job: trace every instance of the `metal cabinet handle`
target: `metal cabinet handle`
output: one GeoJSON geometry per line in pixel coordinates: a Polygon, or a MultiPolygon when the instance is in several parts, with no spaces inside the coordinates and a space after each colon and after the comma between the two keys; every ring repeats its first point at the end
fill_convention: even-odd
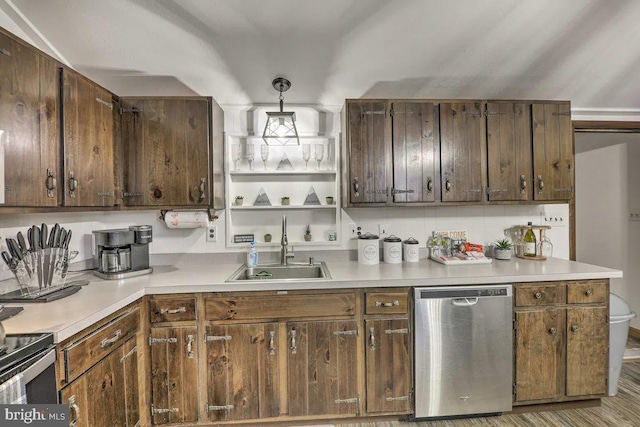
{"type": "Polygon", "coordinates": [[[55,197],[55,195],[54,191],[56,187],[57,183],[56,184],[56,179],[51,169],[47,169],[47,176],[45,184],[47,191],[47,197],[51,197],[49,198],[55,197]]]}
{"type": "Polygon", "coordinates": [[[593,291],[590,289],[586,291],[585,294],[588,298],[589,297],[593,295],[593,291]]]}
{"type": "Polygon", "coordinates": [[[369,347],[371,351],[375,351],[375,329],[372,327],[369,332],[369,347]]]}
{"type": "Polygon", "coordinates": [[[187,338],[187,357],[190,359],[194,358],[194,353],[192,348],[193,346],[194,339],[194,335],[188,335],[187,338]]]}
{"type": "Polygon", "coordinates": [[[293,328],[290,332],[290,342],[291,340],[290,346],[290,350],[291,354],[296,354],[297,350],[296,341],[296,330],[294,329],[293,328]]]}
{"type": "Polygon", "coordinates": [[[269,334],[269,355],[275,355],[276,351],[274,342],[275,338],[275,331],[270,331],[269,334]]]}
{"type": "Polygon", "coordinates": [[[550,335],[554,335],[556,333],[556,329],[555,327],[551,327],[548,331],[548,332],[550,335]]]}
{"type": "Polygon", "coordinates": [[[77,189],[78,185],[78,183],[77,179],[75,179],[73,170],[72,172],[71,170],[69,173],[69,178],[68,183],[69,193],[70,197],[75,197],[75,193],[77,189]]]}
{"type": "Polygon", "coordinates": [[[112,338],[106,339],[108,338],[103,339],[100,344],[103,349],[111,345],[117,341],[122,333],[121,330],[117,330],[112,338]]]}
{"type": "Polygon", "coordinates": [[[451,189],[451,184],[449,180],[446,180],[445,185],[445,189],[448,193],[451,189]]]}
{"type": "Polygon", "coordinates": [[[201,201],[205,200],[206,181],[206,180],[203,176],[200,181],[199,189],[200,197],[199,195],[199,200],[201,201]]]}
{"type": "Polygon", "coordinates": [[[183,306],[176,309],[172,309],[164,308],[160,309],[160,314],[164,315],[168,314],[172,314],[185,313],[186,311],[186,307],[183,306]]]}
{"type": "Polygon", "coordinates": [[[542,193],[542,192],[544,188],[544,184],[543,180],[542,175],[538,175],[537,177],[538,183],[538,193],[542,193]]]}
{"type": "Polygon", "coordinates": [[[571,327],[571,331],[574,332],[578,331],[578,326],[574,325],[572,326],[571,327]]]}
{"type": "Polygon", "coordinates": [[[74,395],[70,397],[68,402],[69,406],[70,418],[69,427],[76,427],[80,413],[80,409],[76,402],[76,396],[74,395]]]}
{"type": "Polygon", "coordinates": [[[376,301],[376,304],[375,302],[376,307],[388,307],[399,306],[399,302],[398,300],[394,300],[390,302],[376,301]]]}
{"type": "Polygon", "coordinates": [[[432,179],[428,179],[426,187],[428,192],[431,193],[433,190],[433,181],[432,179]]]}
{"type": "Polygon", "coordinates": [[[525,175],[520,175],[520,193],[525,193],[526,191],[526,185],[527,187],[526,179],[525,175]]]}
{"type": "Polygon", "coordinates": [[[358,197],[360,196],[359,191],[359,186],[358,179],[356,176],[353,181],[353,188],[354,194],[357,198],[358,197]]]}
{"type": "Polygon", "coordinates": [[[535,299],[541,299],[542,297],[542,293],[540,292],[535,292],[537,293],[533,293],[535,294],[533,295],[535,299]]]}

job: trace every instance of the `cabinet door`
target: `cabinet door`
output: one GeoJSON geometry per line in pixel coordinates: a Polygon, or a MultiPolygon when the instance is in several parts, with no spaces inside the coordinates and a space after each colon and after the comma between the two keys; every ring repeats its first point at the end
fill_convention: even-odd
{"type": "Polygon", "coordinates": [[[355,321],[317,321],[313,322],[291,322],[287,324],[288,338],[289,415],[294,416],[321,415],[354,415],[358,414],[359,400],[357,385],[358,378],[357,363],[357,353],[358,329],[355,321]]]}
{"type": "Polygon", "coordinates": [[[125,397],[125,404],[126,426],[131,427],[135,426],[140,420],[139,384],[138,377],[137,337],[128,340],[122,347],[122,357],[119,359],[123,369],[125,397]]]}
{"type": "Polygon", "coordinates": [[[206,404],[208,421],[259,419],[280,416],[280,381],[278,357],[278,323],[259,323],[255,324],[221,326],[213,325],[207,326],[207,400],[206,404]]]}
{"type": "Polygon", "coordinates": [[[431,202],[436,200],[436,190],[439,184],[439,178],[436,182],[439,169],[439,141],[434,135],[434,104],[425,102],[394,102],[391,111],[393,159],[393,188],[392,193],[394,202],[431,202]]]}
{"type": "Polygon", "coordinates": [[[552,400],[564,396],[565,360],[565,309],[548,308],[515,313],[515,372],[516,394],[515,401],[552,400]]]}
{"type": "Polygon", "coordinates": [[[209,206],[211,199],[211,194],[209,178],[209,105],[207,100],[179,99],[143,99],[123,98],[122,130],[124,150],[124,196],[125,204],[131,206],[209,206]]]}
{"type": "Polygon", "coordinates": [[[566,392],[567,396],[598,395],[605,395],[607,391],[609,326],[607,316],[607,307],[581,307],[567,309],[567,377],[566,392]]]}
{"type": "Polygon", "coordinates": [[[65,163],[64,202],[65,206],[114,206],[115,176],[113,126],[113,110],[112,95],[107,91],[78,73],[65,69],[63,73],[64,89],[63,107],[64,127],[64,143],[65,163]]]}
{"type": "Polygon", "coordinates": [[[490,201],[504,201],[531,200],[532,188],[531,188],[533,172],[531,125],[531,105],[526,103],[487,103],[487,141],[488,163],[488,196],[490,201]]]}
{"type": "MultiPolygon", "coordinates": [[[[132,338],[124,345],[107,356],[61,391],[61,403],[69,403],[70,400],[74,400],[77,407],[76,413],[78,417],[76,427],[113,426],[119,426],[134,427],[137,421],[139,412],[129,406],[129,399],[126,394],[137,393],[137,386],[135,390],[127,388],[132,382],[125,373],[127,365],[134,362],[123,358],[127,349],[131,350],[135,345],[135,338],[132,338]]],[[[133,356],[132,361],[137,359],[133,356]]],[[[138,404],[136,397],[136,408],[138,404]]]]}
{"type": "Polygon", "coordinates": [[[349,200],[351,204],[372,203],[387,203],[387,194],[389,185],[387,175],[388,166],[391,161],[387,146],[387,133],[386,102],[382,100],[373,100],[369,101],[348,102],[348,135],[347,160],[349,164],[349,200]]]}
{"type": "Polygon", "coordinates": [[[151,383],[152,423],[156,425],[161,424],[195,422],[198,418],[198,391],[196,326],[181,327],[151,328],[151,383]]]}
{"type": "Polygon", "coordinates": [[[60,199],[55,180],[59,179],[59,135],[58,74],[57,63],[5,35],[0,33],[0,147],[4,147],[5,206],[45,207],[58,205],[60,199]]]}
{"type": "Polygon", "coordinates": [[[442,201],[452,202],[483,201],[483,176],[485,156],[484,151],[484,139],[483,135],[484,125],[483,109],[480,102],[471,103],[440,103],[440,117],[442,201]]]}
{"type": "Polygon", "coordinates": [[[365,325],[365,332],[367,337],[366,354],[366,413],[407,413],[411,412],[410,390],[411,384],[410,339],[408,319],[383,319],[379,320],[366,320],[365,325]]]}
{"type": "Polygon", "coordinates": [[[570,200],[574,190],[574,161],[573,138],[571,120],[570,103],[532,104],[534,168],[534,200],[544,201],[549,200],[570,200]]]}

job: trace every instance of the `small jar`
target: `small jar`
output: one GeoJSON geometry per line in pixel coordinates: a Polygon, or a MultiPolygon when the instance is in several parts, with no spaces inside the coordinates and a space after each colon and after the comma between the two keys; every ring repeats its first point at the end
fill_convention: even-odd
{"type": "Polygon", "coordinates": [[[403,242],[403,253],[405,262],[419,262],[419,241],[411,237],[403,242]]]}
{"type": "Polygon", "coordinates": [[[366,265],[372,265],[379,264],[379,236],[366,232],[368,233],[361,234],[358,238],[358,263],[366,265]]]}
{"type": "Polygon", "coordinates": [[[393,235],[391,235],[383,239],[383,259],[385,263],[389,263],[394,264],[402,262],[402,242],[400,238],[393,235]]]}

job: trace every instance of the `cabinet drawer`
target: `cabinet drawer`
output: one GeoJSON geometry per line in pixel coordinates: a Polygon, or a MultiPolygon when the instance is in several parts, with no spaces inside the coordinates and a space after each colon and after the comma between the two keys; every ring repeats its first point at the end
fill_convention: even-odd
{"type": "Polygon", "coordinates": [[[565,287],[561,284],[529,283],[531,284],[517,284],[515,288],[515,304],[517,307],[528,306],[537,306],[558,304],[562,304],[566,301],[565,294],[565,287]]]}
{"type": "Polygon", "coordinates": [[[182,321],[196,320],[196,302],[195,298],[181,298],[177,299],[154,299],[149,302],[150,318],[150,322],[153,323],[163,322],[182,321]]]}
{"type": "Polygon", "coordinates": [[[235,296],[215,298],[206,298],[205,303],[205,312],[206,320],[244,320],[279,319],[303,317],[310,318],[336,316],[355,316],[355,294],[327,294],[325,295],[288,295],[266,296],[235,296]]]}
{"type": "Polygon", "coordinates": [[[67,383],[73,381],[74,379],[103,358],[112,351],[126,341],[138,331],[140,311],[138,306],[86,335],[78,340],[71,343],[63,349],[64,361],[64,378],[67,383]]]}
{"type": "Polygon", "coordinates": [[[567,303],[570,304],[599,303],[606,303],[609,293],[606,281],[596,280],[590,281],[583,281],[567,282],[567,303]]]}
{"type": "Polygon", "coordinates": [[[365,314],[406,314],[408,311],[408,294],[404,292],[367,292],[366,295],[365,310],[365,314]]]}

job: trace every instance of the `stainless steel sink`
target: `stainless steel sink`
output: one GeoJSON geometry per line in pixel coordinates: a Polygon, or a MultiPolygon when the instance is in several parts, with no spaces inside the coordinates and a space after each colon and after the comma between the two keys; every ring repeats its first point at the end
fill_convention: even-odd
{"type": "Polygon", "coordinates": [[[244,264],[230,276],[226,281],[227,282],[265,280],[292,281],[309,281],[330,280],[331,276],[325,262],[317,262],[312,264],[297,264],[291,263],[287,265],[275,264],[258,265],[257,267],[249,268],[244,264]]]}

